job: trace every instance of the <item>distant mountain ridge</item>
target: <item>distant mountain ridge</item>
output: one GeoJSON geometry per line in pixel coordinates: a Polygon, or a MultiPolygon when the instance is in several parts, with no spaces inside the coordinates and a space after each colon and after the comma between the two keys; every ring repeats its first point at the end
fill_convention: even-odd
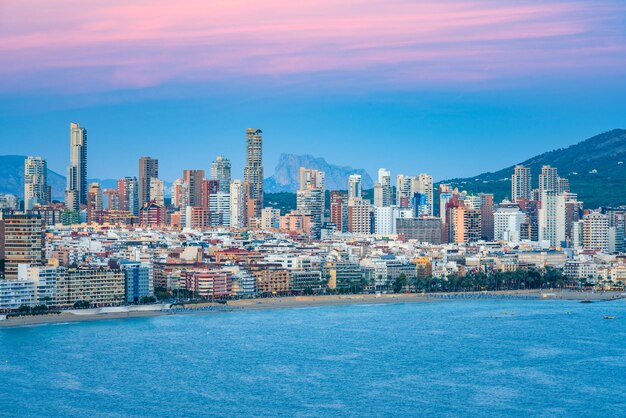
{"type": "MultiPolygon", "coordinates": [[[[533,189],[537,187],[538,179],[542,165],[550,165],[557,168],[560,177],[569,178],[571,190],[578,194],[578,198],[584,202],[585,207],[612,206],[626,204],[626,129],[614,129],[564,148],[558,149],[544,153],[521,162],[524,166],[531,167],[533,189]]],[[[497,201],[510,196],[511,192],[511,177],[515,165],[493,172],[487,172],[473,177],[449,179],[441,182],[450,184],[471,192],[494,193],[497,201]]]]}
{"type": "MultiPolygon", "coordinates": [[[[19,155],[5,155],[0,157],[0,193],[12,194],[23,198],[24,190],[24,160],[28,157],[19,155]]],[[[63,200],[65,192],[66,182],[66,177],[50,169],[47,169],[47,179],[52,191],[52,198],[56,200],[63,200]]],[[[88,182],[99,182],[102,188],[113,188],[117,187],[117,180],[111,179],[88,179],[88,182]]]]}
{"type": "Polygon", "coordinates": [[[287,154],[281,154],[277,165],[272,176],[264,180],[264,190],[269,193],[290,192],[294,192],[298,190],[299,186],[299,169],[302,167],[324,171],[325,175],[326,190],[346,190],[348,176],[352,174],[358,174],[362,176],[362,185],[363,189],[373,188],[373,181],[369,174],[363,169],[358,169],[347,166],[341,166],[328,163],[324,158],[317,157],[307,154],[303,155],[287,154]]]}

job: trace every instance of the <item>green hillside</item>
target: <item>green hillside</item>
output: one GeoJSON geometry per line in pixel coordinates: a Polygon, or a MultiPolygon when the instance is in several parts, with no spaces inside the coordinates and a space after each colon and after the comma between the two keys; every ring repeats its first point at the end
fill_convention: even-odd
{"type": "MultiPolygon", "coordinates": [[[[550,165],[557,168],[561,177],[565,177],[569,179],[572,192],[576,192],[586,207],[592,208],[602,206],[616,206],[626,204],[626,129],[615,129],[593,137],[571,146],[544,153],[520,163],[531,168],[533,179],[533,187],[537,187],[539,173],[543,165],[550,165]]],[[[495,172],[484,173],[474,177],[452,179],[441,182],[447,183],[469,192],[477,192],[494,193],[497,202],[511,195],[511,184],[510,179],[515,166],[511,166],[495,172]]]]}

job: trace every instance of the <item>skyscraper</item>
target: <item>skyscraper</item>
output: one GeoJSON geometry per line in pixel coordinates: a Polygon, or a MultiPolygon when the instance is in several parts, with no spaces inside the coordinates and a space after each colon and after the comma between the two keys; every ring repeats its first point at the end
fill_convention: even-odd
{"type": "Polygon", "coordinates": [[[386,207],[392,205],[392,196],[390,172],[384,168],[378,169],[378,181],[374,187],[374,207],[386,207]]]}
{"type": "Polygon", "coordinates": [[[244,216],[245,212],[244,189],[244,183],[240,180],[232,180],[230,187],[230,226],[234,228],[243,228],[245,225],[245,221],[244,216]]]}
{"type": "Polygon", "coordinates": [[[153,200],[151,196],[151,179],[158,179],[158,160],[150,157],[142,157],[139,159],[138,182],[138,205],[140,209],[147,202],[153,200]]]}
{"type": "Polygon", "coordinates": [[[100,213],[103,209],[103,197],[102,190],[99,183],[90,183],[88,189],[88,194],[87,215],[88,223],[97,222],[97,217],[99,211],[100,213]]]}
{"type": "Polygon", "coordinates": [[[558,173],[557,169],[548,165],[544,165],[541,170],[541,174],[539,176],[539,188],[540,198],[544,191],[545,192],[548,191],[559,192],[558,181],[558,173]]]}
{"type": "Polygon", "coordinates": [[[67,170],[66,189],[66,207],[71,210],[78,211],[81,205],[87,205],[87,130],[83,128],[78,123],[70,122],[70,163],[67,170]]]}
{"type": "Polygon", "coordinates": [[[118,180],[118,184],[119,202],[120,210],[128,212],[136,216],[140,215],[139,214],[138,199],[138,192],[137,179],[134,177],[125,177],[125,178],[118,180]]]}
{"type": "Polygon", "coordinates": [[[357,174],[353,174],[348,176],[348,198],[358,198],[362,197],[362,180],[361,175],[357,174]]]}
{"type": "Polygon", "coordinates": [[[261,129],[248,128],[246,132],[246,164],[244,168],[244,181],[248,186],[248,190],[246,206],[248,209],[248,216],[260,217],[263,200],[263,183],[262,148],[263,138],[261,129]]]}
{"type": "Polygon", "coordinates": [[[228,159],[223,156],[217,156],[215,160],[211,166],[211,180],[215,180],[219,181],[219,191],[223,193],[230,193],[231,169],[231,163],[228,159]]]}
{"type": "Polygon", "coordinates": [[[183,179],[187,186],[187,205],[193,207],[199,207],[203,206],[203,197],[204,195],[203,188],[205,184],[204,181],[205,174],[204,170],[184,170],[183,175],[183,179]]]}
{"type": "Polygon", "coordinates": [[[425,196],[426,206],[423,215],[432,216],[434,208],[433,201],[433,180],[431,175],[423,173],[418,175],[412,183],[411,197],[415,193],[419,193],[425,196]]]}
{"type": "Polygon", "coordinates": [[[43,205],[47,205],[50,200],[50,189],[47,184],[47,161],[40,157],[27,157],[24,162],[24,210],[31,210],[36,204],[43,205]]]}
{"type": "Polygon", "coordinates": [[[532,191],[531,182],[531,173],[530,168],[526,167],[522,165],[516,165],[511,180],[511,198],[513,202],[517,202],[520,199],[531,200],[531,189],[532,191]]]}
{"type": "Polygon", "coordinates": [[[320,238],[320,233],[323,222],[324,206],[324,180],[325,176],[324,172],[318,170],[308,169],[301,167],[299,173],[299,183],[300,187],[297,193],[297,210],[307,215],[311,215],[312,220],[311,229],[311,234],[313,238],[320,238]]]}

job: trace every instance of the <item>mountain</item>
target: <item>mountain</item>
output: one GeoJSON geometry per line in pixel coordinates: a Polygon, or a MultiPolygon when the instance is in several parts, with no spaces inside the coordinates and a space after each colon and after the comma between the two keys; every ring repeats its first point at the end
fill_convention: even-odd
{"type": "MultiPolygon", "coordinates": [[[[538,176],[543,165],[550,165],[557,168],[560,177],[569,178],[571,191],[577,193],[579,200],[584,202],[585,207],[592,208],[603,206],[614,206],[626,204],[626,129],[615,129],[588,139],[566,148],[557,149],[534,157],[519,163],[531,168],[534,189],[538,186],[538,176]]],[[[441,182],[451,184],[469,192],[476,192],[494,193],[496,201],[500,200],[511,195],[511,176],[515,166],[511,166],[495,172],[487,172],[474,177],[452,179],[441,182]]]]}
{"type": "MultiPolygon", "coordinates": [[[[24,160],[28,157],[15,155],[0,156],[0,193],[4,193],[16,195],[23,198],[24,186],[24,160]]],[[[66,180],[65,176],[59,174],[49,169],[47,170],[48,182],[52,190],[52,198],[56,200],[63,200],[65,194],[66,180]]],[[[108,188],[117,188],[117,180],[113,179],[88,179],[88,183],[98,182],[103,189],[108,188]]],[[[170,182],[165,182],[166,191],[169,191],[168,187],[170,186],[170,182]]]]}
{"type": "MultiPolygon", "coordinates": [[[[5,193],[12,194],[23,197],[24,187],[24,160],[28,157],[15,155],[8,155],[4,156],[0,156],[0,193],[5,193]]],[[[63,199],[65,187],[66,186],[65,177],[49,169],[47,173],[48,183],[52,189],[52,197],[55,199],[63,199]]]]}
{"type": "Polygon", "coordinates": [[[373,181],[367,172],[362,169],[357,169],[347,166],[339,166],[328,163],[325,159],[308,155],[281,154],[278,163],[272,176],[264,180],[264,190],[269,193],[290,192],[294,192],[298,190],[299,186],[299,171],[300,167],[320,170],[325,172],[325,180],[327,190],[347,190],[347,179],[350,174],[360,174],[362,177],[362,189],[373,188],[373,181]]]}

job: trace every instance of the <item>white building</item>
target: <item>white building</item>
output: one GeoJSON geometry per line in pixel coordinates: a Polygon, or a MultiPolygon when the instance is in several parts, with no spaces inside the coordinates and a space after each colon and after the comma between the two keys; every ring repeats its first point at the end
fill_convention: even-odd
{"type": "MultiPolygon", "coordinates": [[[[231,226],[231,201],[229,193],[217,192],[209,195],[209,208],[212,214],[216,214],[220,219],[219,225],[227,227],[231,226]]],[[[219,226],[217,225],[211,225],[214,226],[219,226]]]]}
{"type": "Polygon", "coordinates": [[[504,241],[516,243],[520,241],[521,226],[525,220],[525,214],[519,210],[518,205],[502,205],[494,214],[494,239],[497,241],[504,241]]]}
{"type": "Polygon", "coordinates": [[[155,202],[158,206],[164,206],[165,188],[163,181],[155,177],[150,178],[150,200],[155,202]]]}
{"type": "Polygon", "coordinates": [[[348,198],[360,198],[362,195],[362,180],[361,175],[353,174],[348,177],[348,198]]]}
{"type": "Polygon", "coordinates": [[[243,228],[245,223],[245,213],[244,190],[244,186],[242,180],[232,180],[230,186],[230,226],[234,228],[243,228]]]}
{"type": "Polygon", "coordinates": [[[539,241],[548,241],[552,247],[560,246],[566,239],[566,195],[560,195],[555,191],[543,191],[541,199],[542,203],[539,212],[539,241]]]}

